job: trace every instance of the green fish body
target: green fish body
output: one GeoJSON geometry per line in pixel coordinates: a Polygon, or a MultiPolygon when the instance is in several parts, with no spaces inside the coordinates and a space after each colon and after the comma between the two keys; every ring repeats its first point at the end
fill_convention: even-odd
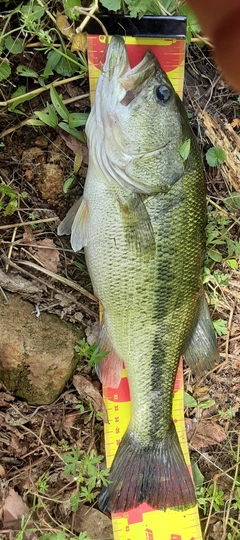
{"type": "MultiPolygon", "coordinates": [[[[180,446],[172,418],[172,400],[174,383],[180,356],[185,354],[191,367],[197,371],[211,367],[217,357],[216,342],[202,289],[201,278],[205,241],[206,206],[205,185],[200,154],[183,105],[154,55],[149,51],[137,67],[130,69],[123,39],[115,35],[110,43],[105,64],[97,86],[95,101],[86,128],[89,146],[89,167],[82,200],[71,229],[73,249],[78,250],[85,246],[86,261],[95,293],[104,307],[104,312],[99,341],[101,347],[111,352],[97,369],[103,383],[117,387],[120,381],[122,362],[126,365],[131,397],[131,421],[119,447],[110,471],[110,483],[100,496],[100,509],[115,512],[128,510],[145,501],[154,508],[187,508],[195,504],[195,492],[180,446]],[[185,162],[179,152],[184,142],[190,140],[190,152],[185,162]]],[[[67,227],[60,229],[59,233],[68,232],[67,227]]]]}

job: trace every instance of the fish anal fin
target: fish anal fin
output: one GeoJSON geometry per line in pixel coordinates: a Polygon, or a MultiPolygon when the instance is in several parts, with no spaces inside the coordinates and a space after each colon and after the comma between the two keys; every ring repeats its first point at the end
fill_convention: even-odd
{"type": "Polygon", "coordinates": [[[82,196],[81,202],[72,224],[71,233],[71,243],[73,251],[79,251],[87,245],[89,236],[89,209],[87,200],[82,196]]]}
{"type": "Polygon", "coordinates": [[[107,355],[103,358],[99,364],[96,364],[95,369],[98,376],[103,385],[113,388],[117,388],[120,383],[122,374],[123,362],[121,358],[117,354],[114,349],[110,339],[107,332],[105,325],[103,320],[101,327],[98,343],[100,351],[101,350],[109,351],[107,355]]]}
{"type": "Polygon", "coordinates": [[[99,378],[103,385],[103,386],[107,386],[111,388],[118,388],[121,380],[123,364],[122,360],[119,357],[113,348],[107,355],[106,357],[102,359],[100,363],[96,365],[96,372],[99,378]]]}
{"type": "Polygon", "coordinates": [[[214,368],[214,366],[219,357],[219,354],[217,346],[217,342],[213,325],[211,320],[207,302],[204,294],[203,293],[200,303],[198,316],[196,324],[183,352],[184,359],[192,371],[196,376],[200,376],[214,368]]]}
{"type": "Polygon", "coordinates": [[[155,509],[164,510],[168,508],[179,510],[185,510],[196,505],[196,498],[193,483],[182,452],[173,421],[163,440],[155,439],[148,443],[141,443],[136,435],[128,429],[119,446],[110,471],[109,477],[110,483],[102,489],[98,504],[101,511],[110,512],[124,512],[136,507],[145,502],[155,509]]]}

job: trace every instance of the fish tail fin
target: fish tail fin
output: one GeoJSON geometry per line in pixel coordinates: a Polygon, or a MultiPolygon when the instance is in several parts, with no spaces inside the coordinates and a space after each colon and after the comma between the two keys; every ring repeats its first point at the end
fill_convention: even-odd
{"type": "Polygon", "coordinates": [[[136,434],[127,430],[119,446],[110,471],[109,477],[110,483],[102,489],[98,504],[101,511],[111,513],[127,511],[138,506],[145,501],[154,509],[163,509],[172,508],[180,510],[190,508],[196,504],[196,498],[193,483],[180,446],[174,423],[172,423],[164,439],[157,439],[148,443],[141,443],[136,434]]]}

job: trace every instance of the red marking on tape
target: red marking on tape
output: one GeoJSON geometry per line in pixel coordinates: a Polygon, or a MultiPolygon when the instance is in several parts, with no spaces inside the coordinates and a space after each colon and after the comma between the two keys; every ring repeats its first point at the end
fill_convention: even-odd
{"type": "Polygon", "coordinates": [[[143,514],[145,513],[152,512],[153,508],[148,505],[148,504],[144,502],[136,508],[130,510],[126,513],[127,512],[121,512],[114,514],[114,517],[119,518],[126,518],[127,516],[128,524],[131,525],[143,522],[143,514]]]}
{"type": "Polygon", "coordinates": [[[159,47],[159,45],[151,45],[151,40],[149,40],[149,44],[145,44],[143,45],[138,43],[137,48],[135,44],[127,44],[126,46],[131,67],[134,66],[140,62],[144,56],[146,52],[150,49],[158,59],[160,64],[162,68],[165,72],[169,72],[175,69],[183,62],[184,58],[184,41],[177,41],[167,46],[159,47]]]}
{"type": "Polygon", "coordinates": [[[109,400],[114,402],[126,402],[130,401],[130,393],[129,388],[128,381],[126,377],[122,378],[122,379],[118,388],[104,388],[105,393],[104,396],[105,397],[109,400]]]}
{"type": "Polygon", "coordinates": [[[145,530],[146,534],[146,540],[154,540],[153,531],[149,529],[147,529],[145,530]]]}
{"type": "MultiPolygon", "coordinates": [[[[161,66],[165,72],[171,72],[184,62],[185,44],[184,40],[177,40],[172,43],[170,43],[166,46],[159,47],[159,43],[154,45],[154,40],[149,39],[149,43],[147,44],[126,44],[130,65],[134,66],[140,62],[148,50],[151,50],[157,58],[161,66]]],[[[104,63],[106,55],[103,55],[105,45],[102,41],[102,36],[92,35],[88,37],[89,43],[94,43],[96,47],[95,51],[89,46],[89,60],[97,69],[101,70],[101,67],[104,63]]]]}

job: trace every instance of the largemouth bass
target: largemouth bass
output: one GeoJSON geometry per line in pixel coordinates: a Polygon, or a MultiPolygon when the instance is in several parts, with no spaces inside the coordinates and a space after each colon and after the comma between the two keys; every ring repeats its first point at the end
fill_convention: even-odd
{"type": "Polygon", "coordinates": [[[149,51],[137,66],[131,69],[123,39],[115,35],[111,41],[104,66],[97,85],[95,101],[86,126],[89,148],[89,164],[84,193],[73,221],[71,211],[59,227],[58,234],[71,233],[72,248],[76,251],[85,247],[86,260],[95,293],[103,305],[104,311],[99,340],[100,347],[111,351],[97,368],[102,383],[115,387],[119,385],[123,361],[126,367],[131,395],[131,421],[117,451],[109,476],[111,482],[102,492],[99,503],[100,509],[115,512],[128,510],[145,501],[154,508],[188,508],[196,503],[194,487],[182,453],[172,416],[173,388],[180,355],[184,354],[191,368],[198,372],[212,367],[217,356],[216,342],[201,284],[201,271],[204,257],[206,210],[205,185],[200,154],[183,105],[154,55],[149,51]],[[190,153],[184,161],[179,153],[183,142],[190,140],[190,153]]]}

